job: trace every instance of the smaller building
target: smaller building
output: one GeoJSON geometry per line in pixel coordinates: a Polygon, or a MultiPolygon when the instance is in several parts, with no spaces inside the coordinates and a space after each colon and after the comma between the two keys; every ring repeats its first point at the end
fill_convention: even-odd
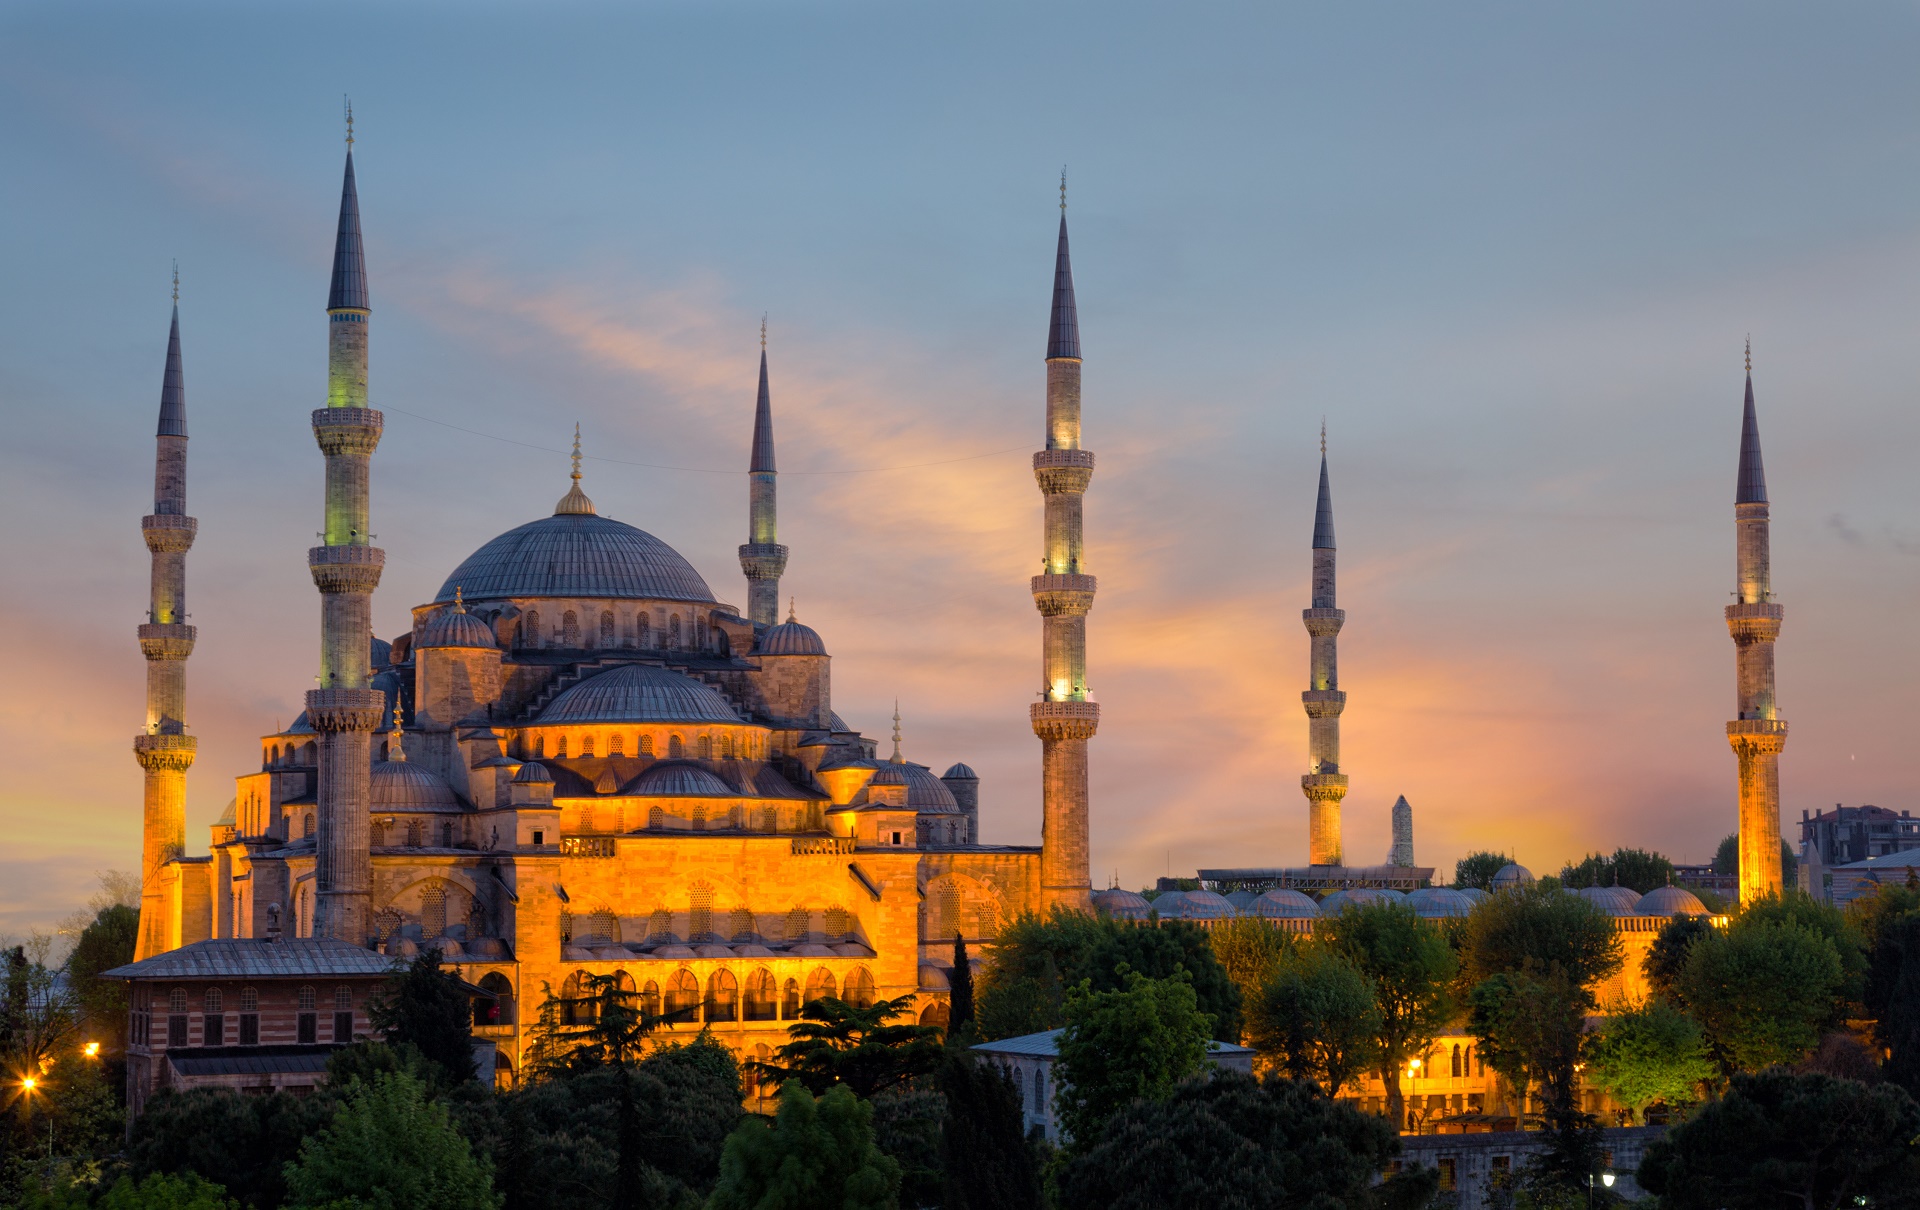
{"type": "MultiPolygon", "coordinates": [[[[1055,1109],[1059,1091],[1053,1069],[1057,1056],[1057,1043],[1062,1030],[1057,1029],[976,1045],[972,1048],[1003,1069],[1020,1092],[1023,1112],[1023,1129],[1029,1133],[1036,1127],[1041,1128],[1048,1141],[1057,1144],[1063,1140],[1055,1109]]],[[[1251,1074],[1255,1051],[1244,1046],[1216,1041],[1208,1041],[1209,1061],[1216,1065],[1251,1074]]]]}
{"type": "MultiPolygon", "coordinates": [[[[1455,1204],[1461,1208],[1510,1205],[1515,1182],[1531,1162],[1548,1151],[1551,1137],[1541,1131],[1502,1131],[1476,1134],[1439,1134],[1403,1137],[1401,1158],[1390,1165],[1387,1175],[1409,1168],[1424,1167],[1437,1171],[1441,1193],[1451,1195],[1455,1204]]],[[[1635,1177],[1648,1145],[1666,1132],[1664,1127],[1606,1128],[1602,1133],[1601,1173],[1612,1193],[1631,1202],[1645,1196],[1635,1177]]]]}
{"type": "Polygon", "coordinates": [[[1798,873],[1800,889],[1820,901],[1843,909],[1857,900],[1874,893],[1884,884],[1904,885],[1911,879],[1920,878],[1920,847],[1891,853],[1831,868],[1810,860],[1801,862],[1798,873]]]}
{"type": "Polygon", "coordinates": [[[127,1096],[130,1119],[141,1113],[149,1096],[163,1088],[226,1087],[245,1092],[286,1090],[301,1096],[325,1081],[327,1060],[333,1051],[369,1034],[367,1002],[396,968],[395,960],[363,947],[329,939],[208,939],[103,972],[128,983],[127,1096]]]}
{"type": "Polygon", "coordinates": [[[1896,811],[1873,805],[1847,807],[1837,803],[1833,811],[1814,814],[1803,809],[1800,830],[1801,852],[1827,866],[1843,866],[1910,850],[1920,850],[1920,820],[1911,818],[1909,810],[1896,811]]]}

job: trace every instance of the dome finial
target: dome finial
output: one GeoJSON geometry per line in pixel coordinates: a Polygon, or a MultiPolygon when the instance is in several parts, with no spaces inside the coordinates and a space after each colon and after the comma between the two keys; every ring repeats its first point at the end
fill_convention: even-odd
{"type": "Polygon", "coordinates": [[[895,708],[893,715],[893,751],[890,763],[899,764],[904,760],[901,747],[901,715],[899,709],[898,699],[896,697],[895,708]]]}
{"type": "Polygon", "coordinates": [[[576,422],[571,459],[572,464],[571,475],[572,480],[577,484],[581,478],[581,463],[582,459],[581,446],[581,433],[580,424],[576,422]]]}
{"type": "Polygon", "coordinates": [[[572,485],[567,493],[556,506],[555,515],[589,515],[597,513],[593,503],[580,489],[582,459],[580,425],[576,422],[573,446],[571,457],[572,465],[571,475],[572,485]]]}
{"type": "Polygon", "coordinates": [[[458,613],[464,613],[462,586],[456,585],[454,605],[454,611],[458,613]]]}
{"type": "Polygon", "coordinates": [[[788,623],[795,623],[797,620],[796,599],[790,596],[789,616],[787,620],[788,623]]]}
{"type": "Polygon", "coordinates": [[[387,761],[404,764],[406,760],[403,744],[403,736],[398,709],[394,713],[393,724],[388,736],[387,761]]]}

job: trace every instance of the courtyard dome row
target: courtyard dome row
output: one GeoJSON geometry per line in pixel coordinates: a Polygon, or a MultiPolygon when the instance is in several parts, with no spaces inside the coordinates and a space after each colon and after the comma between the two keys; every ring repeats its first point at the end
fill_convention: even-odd
{"type": "MultiPolygon", "coordinates": [[[[1478,904],[1492,897],[1480,888],[1435,886],[1404,893],[1386,888],[1349,888],[1334,892],[1318,902],[1299,890],[1278,888],[1261,893],[1242,889],[1223,896],[1210,891],[1164,892],[1151,900],[1137,893],[1114,887],[1092,895],[1093,907],[1114,919],[1144,921],[1151,914],[1163,919],[1213,922],[1243,915],[1272,920],[1312,919],[1337,916],[1348,906],[1401,902],[1426,919],[1465,918],[1478,904]]],[[[1623,887],[1589,887],[1573,892],[1615,918],[1709,914],[1707,908],[1694,894],[1680,887],[1665,885],[1643,896],[1623,887]]]]}

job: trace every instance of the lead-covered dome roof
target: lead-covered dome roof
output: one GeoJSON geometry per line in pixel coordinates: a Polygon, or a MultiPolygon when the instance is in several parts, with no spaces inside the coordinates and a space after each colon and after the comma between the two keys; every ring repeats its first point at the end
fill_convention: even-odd
{"type": "Polygon", "coordinates": [[[460,804],[452,789],[445,781],[424,767],[403,761],[387,760],[374,763],[371,770],[368,801],[372,812],[459,811],[460,804]]]}
{"type": "Polygon", "coordinates": [[[685,675],[659,666],[631,664],[604,671],[560,693],[538,716],[536,723],[549,724],[658,722],[663,723],[738,723],[742,721],[719,690],[685,675]]]}
{"type": "Polygon", "coordinates": [[[716,598],[688,561],[659,538],[630,525],[591,513],[559,513],[515,528],[487,542],[458,566],[441,587],[435,602],[451,602],[458,587],[469,601],[515,597],[653,599],[714,603],[716,598]]]}
{"type": "Polygon", "coordinates": [[[739,792],[730,787],[715,774],[695,764],[672,761],[655,763],[637,777],[625,791],[629,795],[659,797],[740,797],[739,792]]]}
{"type": "Polygon", "coordinates": [[[1639,899],[1636,905],[1636,914],[1643,916],[1708,915],[1708,911],[1704,904],[1692,893],[1680,887],[1669,885],[1654,888],[1639,899]]]}
{"type": "Polygon", "coordinates": [[[436,648],[468,648],[495,649],[497,645],[494,633],[489,625],[456,604],[455,608],[443,612],[433,618],[423,627],[417,647],[421,649],[436,648]]]}
{"type": "Polygon", "coordinates": [[[1629,888],[1617,886],[1592,886],[1578,889],[1575,893],[1609,914],[1616,917],[1636,915],[1641,895],[1629,888]]]}
{"type": "Polygon", "coordinates": [[[770,627],[762,633],[755,649],[755,654],[775,656],[790,655],[823,656],[828,654],[823,640],[816,630],[791,618],[787,621],[770,627]]]}

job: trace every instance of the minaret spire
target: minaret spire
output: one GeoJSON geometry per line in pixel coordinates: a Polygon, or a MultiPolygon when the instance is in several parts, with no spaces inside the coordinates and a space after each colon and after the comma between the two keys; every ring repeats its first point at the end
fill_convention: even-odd
{"type": "Polygon", "coordinates": [[[1086,619],[1098,586],[1095,577],[1083,573],[1083,498],[1094,469],[1094,454],[1081,448],[1081,353],[1065,211],[1065,177],[1062,173],[1060,220],[1048,341],[1045,448],[1033,456],[1034,472],[1045,503],[1042,573],[1032,578],[1031,589],[1043,622],[1043,672],[1040,699],[1029,708],[1032,725],[1043,746],[1043,812],[1041,889],[1044,905],[1083,911],[1091,910],[1088,742],[1097,730],[1100,709],[1090,698],[1086,674],[1086,619]]]}
{"type": "Polygon", "coordinates": [[[1749,340],[1736,492],[1736,603],[1726,606],[1726,620],[1736,647],[1737,718],[1727,724],[1727,734],[1738,764],[1740,901],[1744,904],[1782,890],[1778,773],[1778,755],[1785,745],[1788,724],[1779,717],[1775,697],[1774,644],[1783,622],[1783,607],[1774,602],[1771,588],[1769,507],[1753,391],[1749,340]]]}
{"type": "Polygon", "coordinates": [[[146,726],[134,742],[135,757],[144,768],[141,923],[136,960],[180,946],[182,921],[172,907],[168,866],[183,853],[185,838],[185,777],[196,756],[197,740],[185,732],[185,664],[195,645],[196,628],[186,623],[185,559],[197,533],[197,521],[186,514],[187,419],[179,319],[178,265],[173,273],[173,301],[156,436],[154,512],[142,519],[142,532],[151,557],[149,619],[137,629],[139,642],[147,663],[146,726]]]}
{"type": "Polygon", "coordinates": [[[1336,607],[1336,555],[1325,427],[1323,420],[1318,491],[1312,541],[1311,605],[1301,615],[1310,637],[1310,685],[1301,697],[1309,722],[1309,772],[1302,777],[1302,789],[1310,804],[1309,835],[1309,864],[1335,866],[1343,864],[1341,806],[1350,782],[1340,765],[1339,722],[1347,697],[1337,686],[1337,636],[1344,623],[1344,611],[1336,607]]]}
{"type": "Polygon", "coordinates": [[[779,582],[788,558],[788,548],[777,541],[776,481],[777,477],[768,375],[766,319],[763,315],[758,386],[749,464],[749,542],[739,547],[740,562],[749,586],[749,619],[760,626],[771,626],[778,622],[779,582]]]}
{"type": "Polygon", "coordinates": [[[328,302],[329,372],[326,406],[312,412],[311,423],[326,464],[323,544],[308,550],[309,566],[322,599],[322,645],[318,688],[307,693],[307,717],[319,734],[313,935],[364,945],[370,936],[370,763],[372,735],[385,716],[385,694],[370,687],[371,599],[383,569],[385,552],[370,545],[370,460],[383,431],[383,414],[367,406],[369,298],[352,150],[352,117],[348,107],[347,149],[328,302]]]}

